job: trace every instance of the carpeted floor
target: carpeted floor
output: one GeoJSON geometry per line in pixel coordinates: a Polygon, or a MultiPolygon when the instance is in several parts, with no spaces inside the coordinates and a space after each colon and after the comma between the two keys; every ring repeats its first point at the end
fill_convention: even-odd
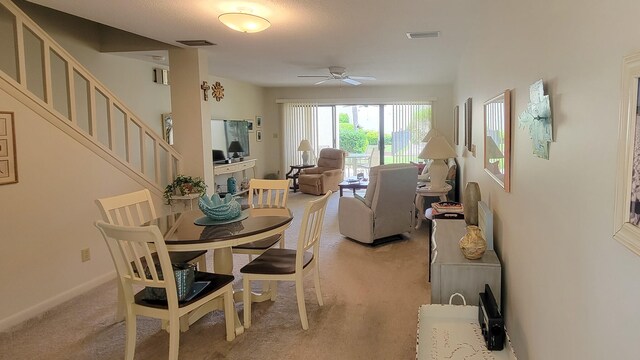
{"type": "MultiPolygon", "coordinates": [[[[180,335],[180,359],[415,359],[415,350],[418,306],[429,302],[430,287],[427,281],[428,246],[425,226],[405,239],[376,247],[368,247],[346,239],[339,234],[337,217],[339,194],[330,197],[321,242],[320,274],[324,303],[322,307],[318,306],[311,276],[307,278],[305,284],[306,301],[310,327],[306,332],[301,328],[293,283],[280,283],[277,301],[253,304],[251,328],[231,342],[226,341],[222,312],[217,311],[202,318],[186,332],[180,335]]],[[[122,359],[124,355],[125,322],[113,323],[117,283],[113,280],[7,332],[0,333],[0,359],[49,359],[122,359]]],[[[168,334],[160,329],[160,320],[138,317],[138,326],[136,359],[166,359],[168,355],[168,334]]],[[[313,196],[291,192],[288,202],[296,217],[286,235],[287,248],[294,248],[304,205],[313,196]]],[[[235,255],[236,288],[242,286],[238,269],[248,261],[247,256],[235,255]]],[[[242,304],[236,304],[241,318],[242,304]]]]}

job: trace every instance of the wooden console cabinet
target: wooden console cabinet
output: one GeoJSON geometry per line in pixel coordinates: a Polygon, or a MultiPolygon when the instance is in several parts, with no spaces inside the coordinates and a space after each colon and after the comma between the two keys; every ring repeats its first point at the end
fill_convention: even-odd
{"type": "MultiPolygon", "coordinates": [[[[246,170],[250,169],[254,172],[252,177],[255,177],[255,171],[256,159],[245,159],[247,160],[226,164],[214,164],[213,173],[214,171],[214,176],[225,175],[229,175],[234,176],[234,173],[242,172],[242,178],[246,178],[246,170]]],[[[237,194],[242,193],[241,191],[237,194]]],[[[242,181],[242,179],[239,180],[242,181]]]]}
{"type": "Polygon", "coordinates": [[[481,259],[475,260],[469,260],[464,257],[459,247],[459,241],[466,233],[466,224],[464,220],[437,219],[433,221],[432,235],[430,272],[431,276],[431,304],[448,304],[450,296],[455,293],[461,293],[465,298],[468,305],[478,305],[479,293],[484,291],[484,285],[489,284],[500,309],[501,307],[501,264],[494,250],[487,250],[481,259]]]}

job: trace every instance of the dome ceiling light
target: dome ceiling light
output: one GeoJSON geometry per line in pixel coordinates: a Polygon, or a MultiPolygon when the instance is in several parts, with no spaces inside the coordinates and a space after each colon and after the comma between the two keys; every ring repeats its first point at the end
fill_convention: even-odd
{"type": "Polygon", "coordinates": [[[218,18],[223,24],[232,29],[240,32],[249,33],[256,33],[265,30],[271,26],[270,22],[266,19],[262,17],[244,12],[231,12],[221,14],[218,18]]]}

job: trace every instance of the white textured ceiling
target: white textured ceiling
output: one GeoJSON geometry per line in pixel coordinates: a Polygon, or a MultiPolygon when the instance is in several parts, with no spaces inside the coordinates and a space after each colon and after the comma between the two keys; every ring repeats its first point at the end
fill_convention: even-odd
{"type": "MultiPolygon", "coordinates": [[[[86,0],[79,1],[57,0],[31,0],[31,2],[167,43],[184,47],[175,40],[205,39],[218,45],[205,48],[209,53],[211,74],[243,81],[262,86],[312,86],[316,79],[299,79],[297,75],[328,75],[327,67],[333,65],[346,67],[347,74],[373,76],[378,79],[364,85],[394,85],[451,83],[454,79],[460,55],[474,20],[474,2],[455,0],[263,0],[251,2],[242,1],[192,0],[86,0]],[[216,19],[223,12],[237,11],[238,7],[252,8],[256,14],[267,18],[273,25],[262,33],[246,34],[228,29],[216,19]],[[406,32],[441,31],[440,38],[408,40],[406,32]]],[[[327,82],[332,86],[340,82],[327,82]]]]}

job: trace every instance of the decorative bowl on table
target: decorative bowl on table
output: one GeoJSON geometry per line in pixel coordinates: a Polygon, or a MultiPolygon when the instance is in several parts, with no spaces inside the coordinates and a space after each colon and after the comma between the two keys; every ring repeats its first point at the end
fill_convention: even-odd
{"type": "Polygon", "coordinates": [[[241,212],[241,205],[237,202],[232,194],[227,194],[222,200],[217,193],[208,198],[205,194],[199,198],[199,208],[207,217],[213,220],[226,220],[233,219],[239,216],[241,212]]]}

